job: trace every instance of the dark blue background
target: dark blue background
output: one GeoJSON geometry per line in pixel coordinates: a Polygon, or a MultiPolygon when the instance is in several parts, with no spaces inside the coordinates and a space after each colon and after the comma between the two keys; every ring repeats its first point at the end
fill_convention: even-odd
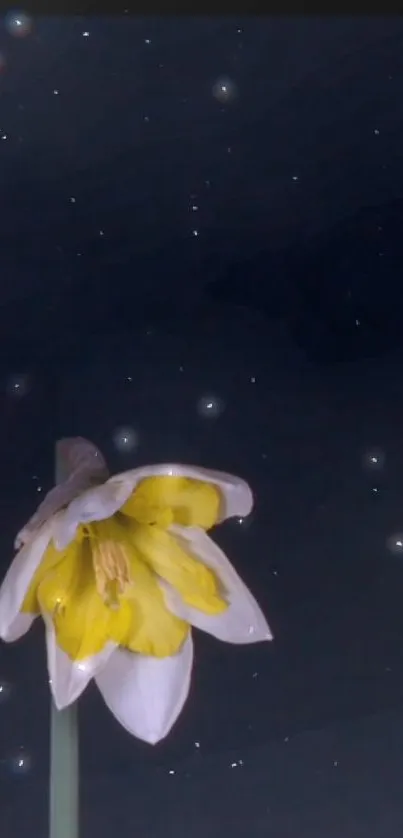
{"type": "MultiPolygon", "coordinates": [[[[83,836],[105,838],[118,829],[124,834],[215,836],[307,838],[395,837],[403,825],[401,797],[403,721],[403,556],[391,546],[403,529],[402,239],[403,235],[403,21],[399,18],[173,18],[25,19],[21,31],[15,14],[3,19],[0,40],[0,247],[0,370],[2,379],[0,496],[2,568],[11,561],[13,537],[53,481],[53,441],[65,433],[87,435],[102,448],[113,471],[148,462],[175,460],[233,471],[251,481],[257,505],[248,525],[229,522],[216,534],[263,606],[276,637],[272,646],[232,648],[198,635],[194,686],[186,710],[168,740],[152,749],[126,736],[91,688],[81,701],[83,836]],[[139,444],[120,450],[118,429],[129,426],[139,444]],[[214,417],[199,409],[211,396],[222,407],[214,417]]],[[[46,835],[49,703],[42,632],[38,625],[25,640],[0,650],[0,681],[12,687],[0,707],[0,835],[46,835]]]]}

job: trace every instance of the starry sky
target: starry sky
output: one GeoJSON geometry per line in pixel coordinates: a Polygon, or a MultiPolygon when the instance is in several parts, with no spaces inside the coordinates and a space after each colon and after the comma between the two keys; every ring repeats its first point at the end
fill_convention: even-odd
{"type": "MultiPolygon", "coordinates": [[[[113,472],[147,463],[178,461],[237,473],[251,483],[256,507],[248,520],[227,522],[214,534],[262,605],[276,638],[271,645],[231,647],[197,634],[194,678],[190,700],[168,740],[153,748],[128,737],[108,713],[95,689],[89,688],[80,703],[83,837],[107,838],[116,828],[129,835],[176,836],[259,838],[272,830],[276,838],[394,838],[402,828],[401,779],[403,768],[403,588],[402,291],[401,274],[403,199],[403,20],[399,18],[237,18],[135,17],[129,10],[118,18],[36,17],[21,11],[2,15],[0,30],[0,194],[2,266],[0,292],[1,574],[12,559],[14,537],[53,482],[55,439],[68,435],[86,435],[102,449],[113,472]]],[[[41,625],[15,645],[0,647],[0,827],[2,837],[46,836],[49,700],[41,625]]]]}

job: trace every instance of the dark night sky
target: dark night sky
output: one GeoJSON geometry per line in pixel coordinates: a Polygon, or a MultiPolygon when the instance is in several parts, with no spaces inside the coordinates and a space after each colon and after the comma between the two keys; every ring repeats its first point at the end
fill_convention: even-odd
{"type": "MultiPolygon", "coordinates": [[[[402,830],[401,780],[403,769],[403,555],[396,544],[403,535],[402,231],[403,219],[403,18],[135,18],[23,18],[3,16],[0,32],[0,193],[2,269],[0,290],[1,460],[0,483],[2,570],[11,561],[13,539],[53,480],[53,442],[62,435],[86,435],[102,448],[113,472],[148,462],[180,461],[238,473],[250,482],[257,501],[248,523],[228,522],[215,534],[261,603],[275,634],[274,644],[234,648],[197,634],[193,694],[170,737],[153,749],[121,731],[92,687],[81,700],[83,838],[105,838],[118,829],[125,835],[260,838],[272,832],[275,838],[395,838],[402,830]]],[[[0,831],[2,838],[46,836],[49,702],[42,631],[39,624],[25,639],[0,651],[0,831]]]]}

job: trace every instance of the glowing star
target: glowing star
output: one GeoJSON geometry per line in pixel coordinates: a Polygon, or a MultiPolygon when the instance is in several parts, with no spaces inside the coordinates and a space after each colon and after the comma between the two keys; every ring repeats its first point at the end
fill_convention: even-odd
{"type": "Polygon", "coordinates": [[[26,633],[37,615],[43,617],[46,633],[49,682],[57,709],[62,709],[76,700],[93,677],[110,711],[130,733],[153,744],[167,735],[182,710],[189,690],[193,660],[192,625],[228,642],[238,644],[272,639],[271,631],[259,606],[222,551],[206,534],[211,527],[230,516],[246,516],[252,508],[252,494],[247,484],[237,477],[196,467],[171,464],[136,468],[109,478],[104,459],[94,445],[81,438],[59,441],[57,448],[58,460],[65,463],[68,479],[53,488],[16,540],[17,553],[0,589],[0,637],[11,642],[26,633]]]}

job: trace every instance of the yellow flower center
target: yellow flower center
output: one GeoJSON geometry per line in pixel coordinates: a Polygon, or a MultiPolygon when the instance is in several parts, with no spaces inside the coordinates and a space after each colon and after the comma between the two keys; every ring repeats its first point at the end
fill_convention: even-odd
{"type": "Polygon", "coordinates": [[[110,607],[115,608],[119,608],[119,597],[128,593],[132,583],[129,560],[123,545],[110,539],[102,541],[96,541],[95,538],[92,547],[92,557],[95,576],[95,582],[97,591],[104,603],[110,607]]]}
{"type": "Polygon", "coordinates": [[[32,613],[46,613],[52,616],[58,644],[73,660],[79,661],[97,654],[110,641],[137,653],[163,657],[175,654],[183,644],[190,627],[170,611],[166,605],[161,580],[176,590],[187,604],[209,614],[218,614],[228,608],[215,573],[196,557],[189,554],[184,546],[168,530],[172,523],[186,523],[193,526],[210,526],[217,520],[220,498],[217,490],[209,484],[172,477],[160,477],[143,480],[122,509],[111,518],[79,526],[74,540],[64,551],[58,551],[52,543],[46,551],[25,598],[22,611],[32,613]]]}

